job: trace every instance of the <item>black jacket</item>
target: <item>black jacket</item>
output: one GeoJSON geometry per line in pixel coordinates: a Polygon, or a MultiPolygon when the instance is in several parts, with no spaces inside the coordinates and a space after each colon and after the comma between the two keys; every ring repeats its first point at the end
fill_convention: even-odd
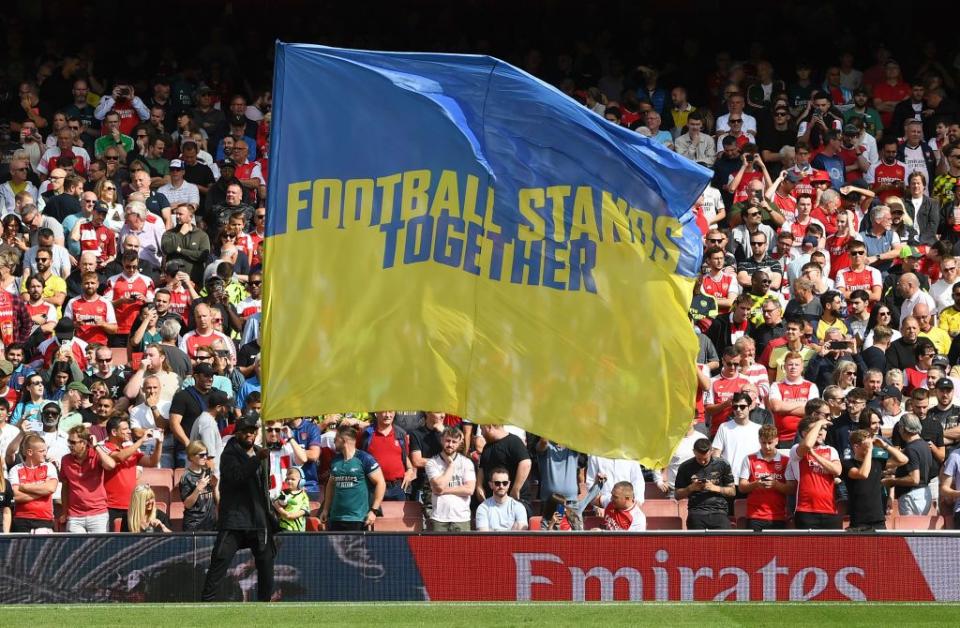
{"type": "Polygon", "coordinates": [[[266,460],[261,460],[256,456],[249,456],[237,438],[233,437],[225,445],[220,458],[220,489],[221,497],[218,526],[219,530],[262,530],[272,532],[276,530],[275,517],[271,515],[266,477],[266,460]]]}

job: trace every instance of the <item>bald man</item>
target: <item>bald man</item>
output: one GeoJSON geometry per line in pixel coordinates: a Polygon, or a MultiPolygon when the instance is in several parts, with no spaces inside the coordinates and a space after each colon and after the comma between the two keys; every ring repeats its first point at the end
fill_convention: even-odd
{"type": "Polygon", "coordinates": [[[905,319],[913,314],[913,311],[917,304],[922,302],[928,305],[929,312],[936,312],[936,306],[932,297],[926,292],[921,289],[918,277],[913,273],[908,272],[903,274],[898,281],[897,288],[900,294],[904,299],[901,309],[900,321],[901,325],[905,319]]]}
{"type": "Polygon", "coordinates": [[[927,338],[933,343],[939,355],[948,355],[951,344],[951,337],[946,331],[935,325],[935,317],[932,311],[926,302],[921,301],[915,305],[912,314],[917,320],[919,328],[919,336],[927,338]]]}

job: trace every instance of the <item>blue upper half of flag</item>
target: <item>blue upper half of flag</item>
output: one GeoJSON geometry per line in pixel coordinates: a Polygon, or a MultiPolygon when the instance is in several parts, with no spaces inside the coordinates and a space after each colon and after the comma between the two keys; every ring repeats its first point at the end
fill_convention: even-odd
{"type": "MultiPolygon", "coordinates": [[[[310,228],[308,215],[292,223],[287,214],[287,188],[291,183],[322,178],[340,179],[375,178],[416,169],[436,171],[451,170],[478,178],[483,188],[493,187],[492,219],[509,237],[524,220],[516,208],[519,190],[563,184],[605,190],[654,217],[673,216],[683,224],[682,232],[670,235],[680,251],[677,273],[691,277],[698,274],[703,243],[689,211],[710,179],[711,172],[631,130],[612,124],[542,81],[498,59],[486,56],[450,54],[376,52],[277,42],[271,145],[268,235],[280,235],[292,227],[310,228]]],[[[555,234],[555,214],[545,211],[546,230],[555,234]]],[[[568,205],[564,219],[569,223],[571,209],[568,205]]]]}

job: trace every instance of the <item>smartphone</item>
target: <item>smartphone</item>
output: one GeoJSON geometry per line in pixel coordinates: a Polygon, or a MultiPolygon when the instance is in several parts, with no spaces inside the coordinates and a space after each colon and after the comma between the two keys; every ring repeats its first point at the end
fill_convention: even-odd
{"type": "Polygon", "coordinates": [[[829,344],[829,348],[835,350],[847,350],[851,348],[852,344],[850,341],[831,341],[829,344]]]}
{"type": "Polygon", "coordinates": [[[562,503],[557,505],[556,511],[562,518],[565,514],[565,504],[562,504],[562,503]]]}

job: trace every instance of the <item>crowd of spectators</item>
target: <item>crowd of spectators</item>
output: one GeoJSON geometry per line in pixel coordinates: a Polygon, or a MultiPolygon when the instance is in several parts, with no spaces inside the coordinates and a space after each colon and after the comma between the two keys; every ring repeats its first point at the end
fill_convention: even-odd
{"type": "MultiPolygon", "coordinates": [[[[704,263],[689,314],[699,342],[697,411],[683,440],[663,469],[645,469],[636,462],[590,456],[508,425],[482,425],[432,410],[359,412],[268,422],[257,437],[269,451],[270,494],[283,530],[378,528],[399,503],[412,504],[430,530],[636,530],[679,523],[687,528],[881,528],[893,517],[948,515],[960,506],[960,404],[960,249],[960,111],[954,99],[960,75],[930,44],[907,72],[885,46],[875,46],[869,62],[843,51],[828,63],[767,61],[755,46],[740,60],[720,51],[710,65],[689,39],[669,62],[652,44],[656,24],[643,20],[636,57],[651,60],[631,68],[600,46],[581,41],[549,62],[534,47],[513,59],[593,111],[713,170],[713,180],[691,211],[703,234],[704,263]]],[[[9,90],[0,96],[0,333],[5,359],[0,360],[0,512],[3,531],[142,532],[213,529],[217,522],[219,455],[239,425],[256,425],[260,402],[260,318],[271,114],[269,75],[248,31],[242,53],[215,27],[194,58],[181,63],[165,50],[148,71],[144,60],[106,80],[96,46],[70,50],[50,38],[31,62],[12,22],[7,25],[9,90]]]]}

